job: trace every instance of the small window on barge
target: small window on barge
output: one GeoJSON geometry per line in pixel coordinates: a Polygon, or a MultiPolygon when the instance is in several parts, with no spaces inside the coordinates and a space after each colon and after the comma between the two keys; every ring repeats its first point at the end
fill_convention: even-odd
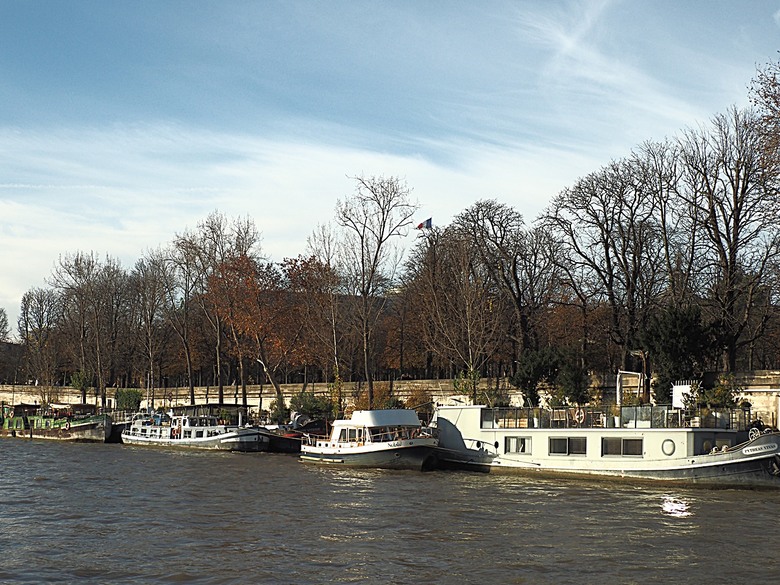
{"type": "Polygon", "coordinates": [[[550,437],[549,442],[549,454],[554,455],[586,455],[587,439],[584,437],[550,437]]]}
{"type": "Polygon", "coordinates": [[[483,408],[481,411],[481,428],[486,429],[495,428],[497,421],[497,416],[493,408],[483,408]]]}
{"type": "Polygon", "coordinates": [[[524,454],[531,454],[531,438],[529,437],[510,436],[505,438],[505,453],[524,454]]]}
{"type": "Polygon", "coordinates": [[[641,457],[643,453],[643,439],[639,438],[634,438],[630,439],[624,438],[610,438],[604,437],[602,440],[602,456],[624,456],[641,457]]]}

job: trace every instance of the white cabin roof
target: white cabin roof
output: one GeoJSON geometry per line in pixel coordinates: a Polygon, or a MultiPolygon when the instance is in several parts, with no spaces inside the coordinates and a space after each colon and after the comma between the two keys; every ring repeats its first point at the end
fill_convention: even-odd
{"type": "Polygon", "coordinates": [[[407,409],[386,409],[384,410],[360,410],[354,411],[350,420],[338,420],[334,422],[334,426],[357,426],[361,427],[396,426],[420,426],[420,422],[418,417],[416,411],[407,409]]]}

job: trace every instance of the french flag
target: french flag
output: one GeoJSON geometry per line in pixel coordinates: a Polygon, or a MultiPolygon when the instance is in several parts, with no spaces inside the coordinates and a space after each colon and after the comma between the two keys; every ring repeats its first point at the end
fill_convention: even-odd
{"type": "Polygon", "coordinates": [[[431,229],[432,227],[432,218],[428,218],[428,219],[418,225],[416,229],[431,229]]]}

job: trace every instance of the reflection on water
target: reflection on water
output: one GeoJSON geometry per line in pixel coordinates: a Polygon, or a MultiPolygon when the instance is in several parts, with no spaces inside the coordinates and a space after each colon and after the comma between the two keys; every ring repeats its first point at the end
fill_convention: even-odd
{"type": "Polygon", "coordinates": [[[647,485],[473,473],[354,470],[305,465],[288,455],[175,452],[118,445],[81,445],[12,439],[0,440],[3,466],[0,475],[0,583],[278,583],[415,583],[613,583],[740,582],[780,574],[774,540],[765,536],[780,503],[780,492],[677,490],[647,485]]]}
{"type": "Polygon", "coordinates": [[[678,517],[687,517],[692,515],[689,502],[684,499],[668,495],[663,497],[661,508],[663,513],[669,516],[678,517]]]}

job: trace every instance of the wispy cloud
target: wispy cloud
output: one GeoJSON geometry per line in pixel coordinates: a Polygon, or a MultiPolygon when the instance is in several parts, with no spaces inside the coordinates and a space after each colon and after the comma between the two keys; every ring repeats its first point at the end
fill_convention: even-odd
{"type": "Polygon", "coordinates": [[[717,0],[708,12],[671,0],[647,3],[617,1],[493,2],[485,4],[351,3],[270,2],[223,5],[199,3],[183,14],[176,3],[141,4],[75,2],[53,3],[44,15],[31,4],[18,3],[6,12],[7,43],[18,50],[0,52],[2,75],[0,124],[0,248],[14,252],[0,255],[0,304],[13,314],[25,289],[42,284],[59,254],[80,250],[112,255],[129,266],[149,248],[169,243],[176,233],[193,227],[215,209],[229,216],[251,216],[264,235],[263,248],[274,260],[304,252],[310,230],[332,218],[336,199],[353,192],[352,175],[395,175],[405,178],[421,203],[421,220],[432,216],[439,226],[480,198],[497,198],[515,207],[531,222],[559,190],[647,139],[659,139],[705,119],[743,94],[754,65],[774,57],[780,11],[717,0]],[[737,20],[742,34],[728,36],[737,20]],[[60,26],[66,12],[69,26],[60,26]]]}
{"type": "MultiPolygon", "coordinates": [[[[584,139],[583,144],[603,143],[618,130],[620,136],[637,136],[636,143],[650,138],[661,139],[687,125],[711,116],[716,111],[708,109],[701,95],[691,95],[689,87],[684,91],[670,82],[669,69],[660,70],[647,51],[647,39],[633,43],[631,38],[618,39],[622,29],[626,36],[637,30],[627,3],[604,1],[577,3],[532,5],[526,10],[518,12],[519,34],[545,50],[545,57],[540,67],[540,93],[550,96],[550,105],[561,118],[557,134],[565,133],[565,128],[580,127],[583,135],[591,134],[592,140],[584,139]]],[[[706,49],[702,48],[702,55],[684,54],[678,39],[670,38],[668,31],[648,31],[649,36],[657,35],[657,46],[672,55],[678,53],[678,66],[683,67],[688,63],[701,66],[706,49]]]]}
{"type": "MultiPolygon", "coordinates": [[[[0,271],[7,276],[0,283],[0,305],[16,310],[23,291],[47,277],[59,255],[80,250],[115,256],[128,267],[148,249],[168,244],[176,234],[193,227],[215,209],[228,216],[250,216],[263,234],[263,250],[275,260],[305,252],[306,239],[317,224],[331,221],[337,199],[353,192],[353,175],[395,175],[407,180],[421,206],[421,215],[434,216],[438,224],[448,223],[452,217],[480,198],[499,198],[516,207],[532,221],[551,196],[595,162],[538,148],[508,150],[473,142],[426,144],[423,149],[439,149],[460,163],[442,165],[416,154],[402,155],[310,142],[286,142],[165,125],[140,128],[73,129],[52,133],[44,143],[34,132],[14,136],[7,163],[15,180],[0,185],[0,248],[27,253],[0,255],[0,271]],[[46,169],[46,182],[33,182],[36,168],[46,169]]],[[[8,147],[10,137],[0,135],[8,147]]]]}

